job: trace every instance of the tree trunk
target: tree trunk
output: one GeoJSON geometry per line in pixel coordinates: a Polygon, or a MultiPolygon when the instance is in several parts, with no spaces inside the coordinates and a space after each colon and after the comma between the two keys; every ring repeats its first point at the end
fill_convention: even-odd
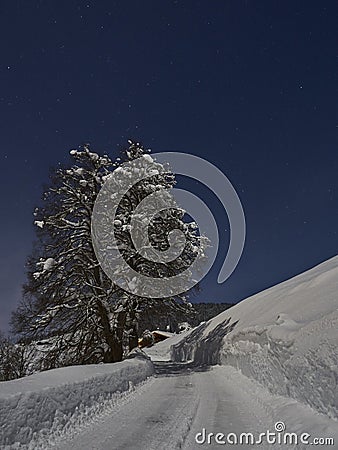
{"type": "Polygon", "coordinates": [[[116,330],[114,334],[114,348],[113,346],[114,352],[114,362],[119,361],[121,361],[123,357],[123,333],[124,333],[127,314],[124,310],[121,312],[117,313],[117,319],[116,330]]]}
{"type": "MultiPolygon", "coordinates": [[[[107,311],[102,302],[98,300],[97,303],[100,320],[103,327],[103,331],[104,337],[108,346],[109,350],[105,352],[104,357],[104,362],[108,363],[121,361],[123,356],[122,340],[118,331],[115,336],[111,328],[107,311]]],[[[118,321],[117,328],[122,327],[122,336],[123,334],[124,325],[122,316],[120,320],[118,316],[118,321]]]]}

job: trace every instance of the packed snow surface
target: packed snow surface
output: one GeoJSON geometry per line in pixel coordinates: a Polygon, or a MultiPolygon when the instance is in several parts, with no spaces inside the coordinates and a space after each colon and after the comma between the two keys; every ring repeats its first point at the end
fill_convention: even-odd
{"type": "Polygon", "coordinates": [[[34,374],[24,378],[0,383],[0,449],[12,448],[29,449],[47,448],[48,443],[63,433],[69,428],[90,419],[90,417],[99,415],[101,411],[108,409],[123,397],[123,393],[131,391],[135,385],[144,381],[153,373],[153,364],[138,351],[134,358],[125,360],[119,363],[68,367],[56,369],[34,374]]]}
{"type": "MultiPolygon", "coordinates": [[[[275,425],[285,423],[287,433],[309,433],[308,443],[314,442],[315,438],[332,437],[338,440],[338,431],[334,429],[334,424],[325,417],[316,416],[310,408],[292,399],[270,394],[257,383],[249,379],[230,366],[218,366],[199,368],[182,363],[159,362],[155,364],[157,375],[130,395],[129,400],[118,405],[99,420],[74,429],[63,439],[59,440],[53,448],[60,450],[82,450],[86,449],[105,450],[195,450],[199,448],[214,449],[220,448],[212,438],[211,444],[198,445],[195,437],[204,431],[215,434],[222,433],[227,436],[228,444],[240,438],[241,433],[251,433],[256,440],[260,433],[276,431],[275,425]]],[[[282,446],[269,444],[264,440],[257,448],[264,450],[282,449],[286,450],[310,448],[308,446],[288,443],[282,446]]],[[[239,448],[255,448],[255,446],[244,445],[239,448]]]]}
{"type": "Polygon", "coordinates": [[[334,257],[310,270],[289,280],[244,300],[188,334],[183,341],[172,347],[172,358],[177,361],[194,360],[195,364],[219,364],[232,366],[248,377],[257,381],[272,393],[294,399],[333,419],[338,421],[338,257],[334,257]]]}

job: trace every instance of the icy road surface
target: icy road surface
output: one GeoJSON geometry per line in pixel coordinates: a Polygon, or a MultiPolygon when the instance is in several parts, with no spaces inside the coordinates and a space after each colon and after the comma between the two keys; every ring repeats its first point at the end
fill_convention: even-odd
{"type": "MultiPolygon", "coordinates": [[[[88,449],[113,450],[170,450],[175,449],[196,450],[196,448],[219,449],[223,446],[214,442],[204,445],[196,443],[195,436],[205,428],[207,433],[236,433],[251,432],[255,435],[268,430],[275,431],[274,424],[283,417],[276,417],[277,411],[284,410],[290,419],[290,407],[295,420],[293,424],[286,424],[287,431],[297,431],[297,418],[302,417],[310,429],[314,411],[307,407],[281,397],[272,396],[254,382],[245,377],[231,367],[214,366],[210,368],[195,368],[188,364],[164,362],[156,362],[156,376],[130,394],[129,399],[96,423],[92,423],[76,430],[55,448],[62,450],[84,450],[88,449]]],[[[265,444],[256,446],[262,449],[274,449],[279,448],[290,449],[307,447],[290,445],[284,446],[265,444]]],[[[302,433],[311,430],[301,429],[302,433]]]]}

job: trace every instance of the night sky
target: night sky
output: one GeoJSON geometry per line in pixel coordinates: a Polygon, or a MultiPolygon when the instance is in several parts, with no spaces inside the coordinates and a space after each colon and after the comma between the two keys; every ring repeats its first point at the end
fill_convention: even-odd
{"type": "Polygon", "coordinates": [[[25,275],[24,265],[34,240],[33,209],[40,201],[43,183],[48,181],[49,168],[68,161],[69,150],[89,141],[94,151],[114,156],[132,137],[155,151],[177,151],[193,153],[217,165],[230,179],[242,201],[247,223],[247,240],[241,261],[231,278],[223,285],[217,285],[216,278],[227,249],[227,219],[215,196],[192,183],[210,205],[224,235],[219,255],[214,268],[202,284],[202,291],[195,299],[199,301],[222,301],[235,302],[295,275],[337,254],[338,240],[337,180],[338,166],[338,1],[165,1],[65,1],[3,0],[0,4],[1,63],[0,68],[1,182],[2,212],[1,216],[0,329],[7,330],[10,313],[18,304],[25,275]]]}

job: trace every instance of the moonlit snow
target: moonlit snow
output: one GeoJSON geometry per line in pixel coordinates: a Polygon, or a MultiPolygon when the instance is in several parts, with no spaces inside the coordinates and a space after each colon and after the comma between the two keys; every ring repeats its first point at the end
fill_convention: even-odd
{"type": "MultiPolygon", "coordinates": [[[[274,431],[276,422],[283,422],[288,432],[307,433],[312,437],[333,437],[338,444],[338,256],[298,276],[247,299],[196,328],[174,336],[146,350],[154,364],[140,351],[134,351],[133,358],[115,364],[71,367],[53,370],[30,376],[23,379],[0,383],[0,412],[1,422],[0,447],[6,449],[27,449],[50,448],[82,450],[95,448],[108,450],[125,448],[129,450],[219,448],[219,445],[199,445],[194,438],[203,431],[214,433],[233,433],[274,431]]],[[[286,448],[309,448],[302,445],[279,446],[263,443],[261,449],[286,448]]]]}
{"type": "Polygon", "coordinates": [[[133,390],[134,386],[145,381],[154,372],[151,362],[139,351],[134,357],[118,363],[67,367],[34,374],[24,378],[0,383],[0,448],[12,449],[17,448],[44,449],[64,434],[70,433],[81,426],[105,413],[122,400],[133,390]]]}
{"type": "Polygon", "coordinates": [[[338,420],[338,350],[338,256],[294,278],[262,292],[241,302],[230,309],[225,311],[212,320],[197,334],[195,339],[188,343],[184,340],[173,348],[173,358],[183,361],[193,358],[198,365],[212,362],[232,366],[248,377],[256,380],[273,393],[293,398],[334,419],[338,420]],[[218,338],[224,329],[233,325],[233,330],[220,342],[218,338]]]}

